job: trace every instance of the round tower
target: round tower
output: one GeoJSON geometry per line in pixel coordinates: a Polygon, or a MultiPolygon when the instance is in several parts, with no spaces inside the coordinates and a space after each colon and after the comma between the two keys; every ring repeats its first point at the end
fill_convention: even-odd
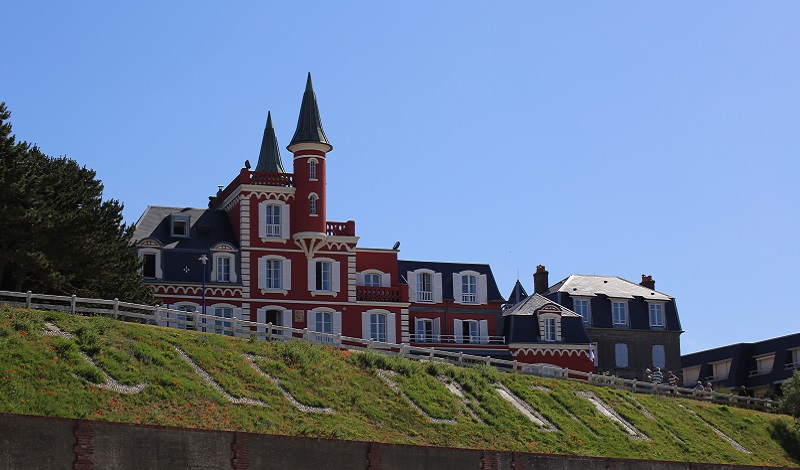
{"type": "Polygon", "coordinates": [[[294,154],[294,171],[295,201],[292,210],[292,225],[294,233],[303,232],[309,232],[326,233],[326,154],[333,148],[328,141],[321,124],[316,98],[309,72],[296,131],[287,149],[294,154]]]}

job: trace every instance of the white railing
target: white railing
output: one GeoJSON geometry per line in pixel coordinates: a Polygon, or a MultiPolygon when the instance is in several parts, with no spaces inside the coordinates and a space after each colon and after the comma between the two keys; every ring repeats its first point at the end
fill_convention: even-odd
{"type": "Polygon", "coordinates": [[[480,335],[474,336],[466,335],[459,337],[453,335],[411,334],[411,342],[416,343],[434,343],[441,344],[445,343],[464,344],[505,344],[505,336],[494,336],[480,335]]]}
{"type": "Polygon", "coordinates": [[[271,224],[267,223],[266,225],[265,223],[265,233],[266,237],[280,237],[281,235],[281,225],[280,223],[276,224],[271,224]]]}
{"type": "Polygon", "coordinates": [[[91,314],[111,316],[116,319],[134,319],[161,326],[191,329],[248,338],[253,337],[266,340],[279,340],[304,339],[354,349],[369,349],[402,356],[411,359],[446,362],[460,366],[487,365],[503,371],[563,379],[584,381],[594,385],[611,387],[635,392],[688,397],[735,405],[741,405],[768,411],[777,411],[777,403],[771,400],[736,396],[731,394],[712,392],[699,396],[693,394],[694,389],[663,384],[656,384],[601,374],[596,374],[543,364],[531,364],[522,362],[441,350],[434,348],[391,343],[312,331],[307,328],[301,329],[261,323],[194,312],[122,302],[117,299],[105,300],[65,296],[45,295],[5,291],[0,291],[0,304],[32,309],[57,311],[79,315],[91,314]]]}
{"type": "Polygon", "coordinates": [[[433,292],[427,291],[417,291],[416,293],[416,297],[417,301],[426,302],[432,302],[433,300],[433,292]]]}

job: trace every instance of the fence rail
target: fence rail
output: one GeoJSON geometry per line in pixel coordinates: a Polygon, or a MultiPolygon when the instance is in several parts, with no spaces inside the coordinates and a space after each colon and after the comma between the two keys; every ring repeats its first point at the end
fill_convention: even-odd
{"type": "Polygon", "coordinates": [[[119,320],[134,319],[154,325],[210,332],[240,337],[274,340],[304,339],[349,348],[374,350],[418,360],[442,361],[461,366],[488,365],[502,371],[535,375],[544,377],[582,381],[595,385],[627,390],[633,392],[685,397],[752,408],[770,412],[777,412],[777,402],[766,399],[736,396],[728,393],[710,392],[699,393],[692,388],[679,387],[666,384],[656,384],[601,374],[590,373],[544,364],[534,364],[442,350],[430,347],[423,347],[317,332],[307,328],[301,329],[249,321],[236,318],[225,318],[198,312],[184,311],[156,306],[139,305],[121,301],[84,298],[74,296],[61,296],[4,291],[0,291],[0,304],[40,310],[52,310],[77,315],[93,314],[110,316],[119,320]]]}

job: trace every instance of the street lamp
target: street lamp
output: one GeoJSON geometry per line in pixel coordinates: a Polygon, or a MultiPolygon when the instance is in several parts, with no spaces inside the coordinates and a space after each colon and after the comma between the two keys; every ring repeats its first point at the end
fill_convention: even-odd
{"type": "Polygon", "coordinates": [[[206,312],[205,307],[205,292],[206,270],[206,266],[208,259],[204,253],[199,259],[202,263],[203,268],[202,269],[203,274],[202,275],[202,309],[201,311],[204,316],[206,312]]]}

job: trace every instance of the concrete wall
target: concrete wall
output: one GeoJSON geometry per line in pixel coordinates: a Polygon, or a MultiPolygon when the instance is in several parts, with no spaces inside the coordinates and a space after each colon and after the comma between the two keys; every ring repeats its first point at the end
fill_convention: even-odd
{"type": "Polygon", "coordinates": [[[578,470],[683,470],[760,468],[754,467],[565,456],[414,446],[230,432],[197,430],[6,414],[0,414],[0,470],[73,469],[85,470],[194,469],[265,469],[327,470],[350,469],[413,470],[417,469],[578,470]]]}

